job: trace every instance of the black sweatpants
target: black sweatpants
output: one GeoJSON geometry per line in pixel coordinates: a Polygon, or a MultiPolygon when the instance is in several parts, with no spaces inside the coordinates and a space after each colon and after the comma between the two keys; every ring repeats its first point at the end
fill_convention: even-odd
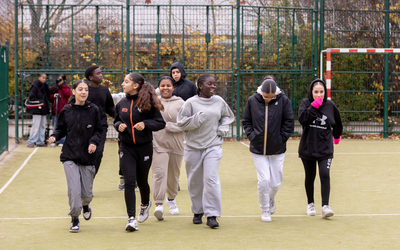
{"type": "Polygon", "coordinates": [[[105,143],[107,134],[107,128],[103,127],[103,131],[101,137],[101,139],[98,146],[97,146],[95,154],[96,154],[95,165],[95,175],[97,174],[102,160],[105,143]]]}
{"type": "Polygon", "coordinates": [[[322,206],[329,205],[330,185],[330,168],[332,160],[333,159],[317,160],[319,161],[313,160],[302,159],[305,171],[305,187],[308,201],[308,205],[309,204],[314,202],[314,183],[316,175],[316,164],[318,161],[318,166],[321,185],[322,206]]]}
{"type": "Polygon", "coordinates": [[[144,205],[148,205],[150,198],[150,188],[148,182],[148,176],[150,168],[152,162],[153,150],[153,146],[151,142],[150,143],[138,145],[134,145],[122,143],[120,145],[120,167],[122,171],[125,181],[125,189],[124,193],[127,210],[128,217],[136,217],[136,206],[135,183],[137,183],[140,192],[141,198],[141,203],[144,205]]]}

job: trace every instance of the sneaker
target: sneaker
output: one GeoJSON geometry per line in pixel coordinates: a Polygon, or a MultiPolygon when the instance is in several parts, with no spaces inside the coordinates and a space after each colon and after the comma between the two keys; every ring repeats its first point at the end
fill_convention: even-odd
{"type": "Polygon", "coordinates": [[[310,216],[316,216],[316,212],[314,203],[310,203],[309,205],[308,203],[307,210],[307,215],[310,216]]]}
{"type": "Polygon", "coordinates": [[[332,209],[327,205],[324,205],[322,208],[321,212],[322,214],[322,218],[330,217],[334,215],[334,213],[332,209]]]}
{"type": "Polygon", "coordinates": [[[40,145],[36,145],[36,147],[48,147],[48,145],[47,144],[44,144],[40,145]]]}
{"type": "Polygon", "coordinates": [[[276,210],[276,204],[274,198],[270,199],[270,205],[269,210],[270,208],[270,214],[274,214],[276,210]]]}
{"type": "Polygon", "coordinates": [[[168,200],[168,197],[166,200],[166,204],[168,205],[170,214],[173,215],[177,215],[179,214],[179,210],[176,204],[176,200],[175,199],[173,200],[168,200]]]}
{"type": "Polygon", "coordinates": [[[72,217],[71,222],[71,226],[69,230],[72,233],[78,233],[79,231],[79,218],[77,217],[72,217]]]}
{"type": "Polygon", "coordinates": [[[264,222],[269,222],[273,221],[271,219],[271,215],[269,211],[265,210],[263,212],[262,210],[261,220],[264,222]]]}
{"type": "Polygon", "coordinates": [[[51,147],[55,147],[57,145],[55,143],[51,143],[50,145],[51,147]]]}
{"type": "Polygon", "coordinates": [[[201,214],[194,214],[193,221],[194,224],[202,224],[202,219],[203,213],[199,213],[201,214]]]}
{"type": "Polygon", "coordinates": [[[89,220],[91,218],[92,212],[90,205],[88,204],[87,206],[83,206],[83,216],[85,220],[89,220]]]}
{"type": "Polygon", "coordinates": [[[207,217],[207,226],[211,227],[209,228],[214,228],[219,227],[219,223],[217,221],[215,216],[211,216],[213,217],[207,217]]]}
{"type": "Polygon", "coordinates": [[[128,222],[126,226],[125,230],[129,232],[137,231],[139,230],[138,228],[138,224],[134,217],[130,217],[128,220],[128,222]]]}
{"type": "Polygon", "coordinates": [[[36,146],[34,144],[30,144],[26,146],[29,148],[34,148],[36,146]]]}
{"type": "Polygon", "coordinates": [[[56,146],[63,147],[63,145],[64,144],[60,143],[56,146]]]}
{"type": "Polygon", "coordinates": [[[118,190],[124,190],[125,185],[125,181],[123,177],[120,177],[120,183],[118,187],[118,190]]]}
{"type": "Polygon", "coordinates": [[[151,202],[149,199],[149,204],[146,206],[141,206],[140,213],[139,211],[138,220],[136,220],[140,223],[142,223],[146,221],[149,215],[149,211],[151,206],[151,202]]]}
{"type": "Polygon", "coordinates": [[[159,221],[164,220],[164,210],[163,205],[157,205],[154,211],[154,215],[159,221]]]}

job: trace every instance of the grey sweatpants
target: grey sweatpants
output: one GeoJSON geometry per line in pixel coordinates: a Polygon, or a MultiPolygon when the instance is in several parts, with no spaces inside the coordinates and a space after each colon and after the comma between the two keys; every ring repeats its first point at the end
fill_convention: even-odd
{"type": "Polygon", "coordinates": [[[66,176],[68,188],[68,193],[70,209],[69,215],[72,217],[78,217],[81,213],[82,206],[88,205],[92,201],[93,197],[92,191],[93,185],[93,181],[95,173],[95,167],[92,165],[78,165],[71,161],[67,161],[63,163],[64,165],[64,169],[66,176]]]}
{"type": "Polygon", "coordinates": [[[192,204],[191,207],[193,213],[196,214],[204,213],[206,217],[214,216],[219,217],[221,216],[221,188],[218,173],[219,164],[222,157],[222,150],[221,146],[213,146],[203,150],[185,150],[184,154],[186,171],[188,182],[188,189],[192,204]]]}

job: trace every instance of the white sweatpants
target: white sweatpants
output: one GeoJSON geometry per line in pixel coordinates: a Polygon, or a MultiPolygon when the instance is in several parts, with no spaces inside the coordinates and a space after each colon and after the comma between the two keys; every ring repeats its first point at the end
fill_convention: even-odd
{"type": "Polygon", "coordinates": [[[188,182],[188,189],[192,204],[191,205],[192,213],[197,214],[203,213],[207,218],[212,216],[221,217],[221,187],[218,172],[219,164],[222,158],[222,146],[214,146],[203,150],[185,150],[184,154],[186,171],[188,182]]]}
{"type": "Polygon", "coordinates": [[[252,153],[253,158],[257,173],[258,182],[258,186],[259,200],[260,206],[263,211],[269,211],[270,199],[274,198],[279,189],[282,182],[283,176],[283,166],[285,154],[273,155],[260,155],[252,153]]]}

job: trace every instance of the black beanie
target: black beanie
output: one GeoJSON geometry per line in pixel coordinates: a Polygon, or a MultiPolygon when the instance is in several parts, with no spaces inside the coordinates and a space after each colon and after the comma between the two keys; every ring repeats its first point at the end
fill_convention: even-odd
{"type": "Polygon", "coordinates": [[[271,79],[267,79],[262,83],[261,90],[261,91],[268,94],[270,93],[274,93],[276,92],[276,88],[277,86],[275,81],[271,79]]]}

